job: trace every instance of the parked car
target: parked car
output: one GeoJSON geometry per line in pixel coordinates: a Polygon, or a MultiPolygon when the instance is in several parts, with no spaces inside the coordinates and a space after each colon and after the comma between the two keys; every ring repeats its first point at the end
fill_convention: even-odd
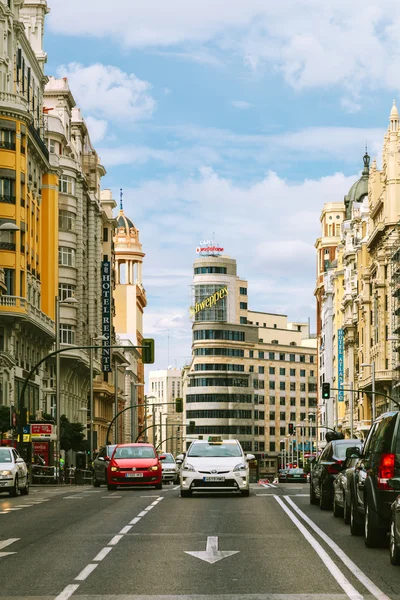
{"type": "Polygon", "coordinates": [[[349,484],[362,447],[362,441],[360,440],[358,444],[352,447],[346,448],[346,458],[342,465],[342,469],[333,481],[333,513],[335,517],[343,516],[345,524],[350,524],[350,501],[349,484]]]}
{"type": "Polygon", "coordinates": [[[115,443],[114,445],[107,445],[100,448],[99,452],[95,458],[93,462],[93,483],[94,487],[100,487],[101,483],[107,485],[107,471],[109,462],[112,455],[116,447],[115,443]]]}
{"type": "Polygon", "coordinates": [[[388,481],[400,476],[400,411],[393,411],[382,414],[376,419],[371,428],[361,454],[357,462],[350,483],[351,501],[350,510],[350,528],[352,535],[364,534],[366,547],[374,547],[383,544],[389,531],[391,519],[392,505],[398,494],[388,481]]]}
{"type": "MultiPolygon", "coordinates": [[[[393,565],[400,565],[400,493],[399,494],[391,506],[390,535],[389,550],[390,548],[390,560],[393,565]]],[[[400,491],[400,478],[392,478],[389,482],[392,487],[398,492],[400,491]]]]}
{"type": "Polygon", "coordinates": [[[19,492],[23,495],[29,494],[29,479],[27,466],[24,460],[18,453],[16,449],[8,447],[0,447],[0,492],[7,491],[10,496],[17,496],[19,492]]]}
{"type": "Polygon", "coordinates": [[[153,445],[145,443],[128,443],[126,444],[120,444],[116,446],[109,462],[107,472],[107,484],[108,490],[115,490],[118,486],[137,485],[153,486],[158,490],[162,489],[162,470],[161,463],[163,456],[158,457],[157,453],[153,445]]]}
{"type": "Polygon", "coordinates": [[[344,461],[346,457],[346,452],[347,448],[354,446],[360,441],[356,439],[334,439],[328,443],[318,458],[313,461],[310,479],[310,503],[315,504],[319,503],[321,510],[330,509],[333,502],[333,482],[335,478],[341,470],[344,461]]]}
{"type": "Polygon", "coordinates": [[[162,481],[168,483],[172,482],[179,485],[179,468],[172,453],[163,453],[160,457],[162,460],[162,481]]]}
{"type": "Polygon", "coordinates": [[[286,482],[286,478],[288,470],[288,469],[284,468],[286,469],[280,469],[278,476],[278,482],[280,483],[284,483],[286,482]]]}
{"type": "Polygon", "coordinates": [[[289,483],[296,482],[294,483],[303,482],[307,482],[307,475],[302,468],[292,468],[290,469],[289,469],[286,475],[286,482],[289,483]]]}

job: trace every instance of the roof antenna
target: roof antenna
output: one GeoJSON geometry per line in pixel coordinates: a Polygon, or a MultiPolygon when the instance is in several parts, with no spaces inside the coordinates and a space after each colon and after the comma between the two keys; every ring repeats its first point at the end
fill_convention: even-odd
{"type": "Polygon", "coordinates": [[[120,192],[120,209],[122,212],[123,208],[123,191],[121,187],[120,192]]]}

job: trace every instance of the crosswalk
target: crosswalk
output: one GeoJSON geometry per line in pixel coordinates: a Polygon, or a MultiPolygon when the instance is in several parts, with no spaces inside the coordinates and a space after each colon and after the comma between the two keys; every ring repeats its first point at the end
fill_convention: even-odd
{"type": "Polygon", "coordinates": [[[266,488],[277,488],[278,486],[272,483],[261,483],[263,484],[259,484],[266,488]]]}
{"type": "Polygon", "coordinates": [[[20,538],[11,538],[4,540],[0,540],[0,559],[4,558],[10,555],[16,554],[16,552],[2,552],[3,548],[5,548],[18,541],[19,541],[20,538]]]}

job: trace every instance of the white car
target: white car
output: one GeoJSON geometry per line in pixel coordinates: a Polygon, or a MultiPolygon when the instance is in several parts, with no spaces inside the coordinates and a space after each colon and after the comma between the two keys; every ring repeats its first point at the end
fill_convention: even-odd
{"type": "Polygon", "coordinates": [[[232,439],[224,440],[218,436],[211,436],[206,440],[196,440],[192,442],[185,456],[181,455],[177,457],[182,463],[180,474],[180,489],[182,497],[190,496],[193,491],[235,491],[240,492],[242,496],[249,496],[249,468],[248,461],[255,459],[254,455],[250,454],[245,455],[239,441],[232,439]]]}
{"type": "Polygon", "coordinates": [[[19,491],[20,491],[22,495],[27,495],[29,492],[29,478],[27,466],[25,462],[14,448],[4,447],[0,447],[0,492],[7,491],[10,496],[17,496],[19,491]]]}
{"type": "Polygon", "coordinates": [[[171,482],[175,483],[179,483],[179,468],[172,454],[170,453],[161,453],[164,458],[161,463],[162,467],[162,481],[167,483],[171,482]]]}

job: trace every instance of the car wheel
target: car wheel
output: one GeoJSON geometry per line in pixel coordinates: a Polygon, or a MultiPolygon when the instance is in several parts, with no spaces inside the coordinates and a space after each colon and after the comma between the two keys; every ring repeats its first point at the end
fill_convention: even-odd
{"type": "Polygon", "coordinates": [[[347,526],[350,522],[350,515],[347,503],[346,493],[343,493],[343,516],[344,522],[347,526]]]}
{"type": "Polygon", "coordinates": [[[190,490],[183,490],[181,489],[180,493],[181,497],[191,497],[192,495],[192,491],[190,490]]]}
{"type": "Polygon", "coordinates": [[[10,497],[16,497],[18,494],[19,488],[18,479],[18,475],[15,476],[14,484],[12,488],[9,493],[10,497]]]}
{"type": "Polygon", "coordinates": [[[364,532],[364,536],[365,544],[368,548],[372,548],[380,546],[384,542],[385,538],[383,530],[378,526],[377,521],[367,500],[366,499],[365,506],[365,513],[364,532]]]}
{"type": "Polygon", "coordinates": [[[310,480],[310,504],[315,505],[318,503],[318,500],[315,494],[313,487],[312,480],[310,480]]]}
{"type": "Polygon", "coordinates": [[[330,499],[326,497],[326,494],[324,494],[322,486],[321,487],[320,492],[319,505],[321,510],[328,510],[330,509],[332,504],[330,499]]]}
{"type": "Polygon", "coordinates": [[[250,490],[248,489],[246,490],[241,490],[241,496],[244,497],[249,497],[250,493],[250,490]]]}
{"type": "Polygon", "coordinates": [[[392,565],[400,565],[400,547],[396,545],[395,528],[395,524],[393,514],[391,518],[390,531],[390,543],[389,547],[390,553],[390,561],[392,565]]]}
{"type": "Polygon", "coordinates": [[[363,528],[360,516],[359,514],[353,497],[351,495],[350,504],[350,529],[351,535],[356,536],[361,535],[363,531],[363,528]]]}
{"type": "Polygon", "coordinates": [[[24,488],[21,489],[21,495],[28,495],[29,493],[29,484],[28,475],[26,478],[26,483],[24,487],[24,488]]]}
{"type": "Polygon", "coordinates": [[[95,474],[93,476],[93,486],[96,487],[96,488],[101,486],[101,484],[98,480],[95,474]]]}
{"type": "Polygon", "coordinates": [[[157,490],[162,490],[162,482],[161,482],[157,484],[155,486],[156,491],[157,490]]]}
{"type": "Polygon", "coordinates": [[[333,502],[333,513],[334,517],[339,517],[343,516],[343,508],[338,505],[337,503],[335,494],[334,493],[333,502]]]}
{"type": "Polygon", "coordinates": [[[107,484],[107,487],[108,491],[112,491],[117,489],[117,485],[111,484],[107,484]]]}

